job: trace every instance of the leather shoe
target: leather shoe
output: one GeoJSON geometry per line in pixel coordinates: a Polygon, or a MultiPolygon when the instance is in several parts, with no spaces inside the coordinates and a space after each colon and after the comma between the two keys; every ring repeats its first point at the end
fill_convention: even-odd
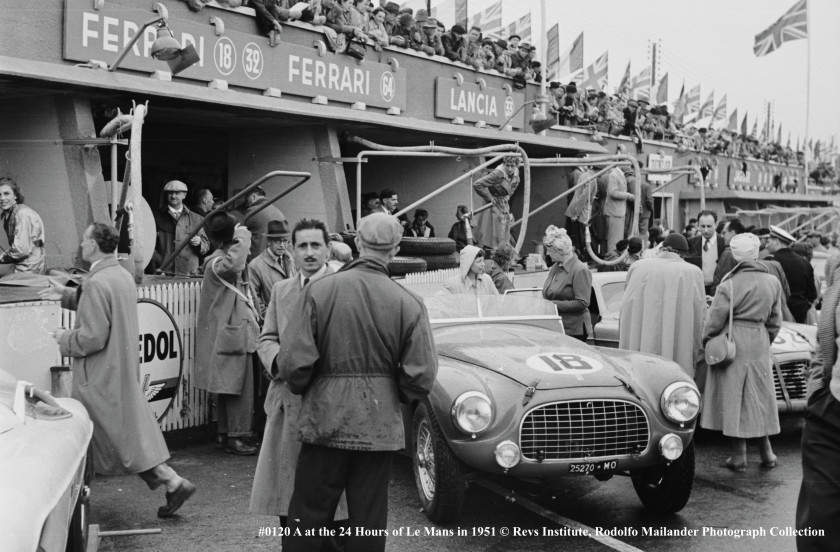
{"type": "Polygon", "coordinates": [[[196,487],[186,479],[182,479],[182,481],[174,491],[166,493],[167,505],[159,507],[157,515],[161,518],[167,518],[172,517],[183,504],[187,500],[195,493],[196,487]]]}
{"type": "Polygon", "coordinates": [[[227,445],[225,449],[227,453],[238,455],[247,456],[255,455],[257,451],[257,447],[247,444],[243,439],[239,438],[229,437],[227,441],[227,445]]]}

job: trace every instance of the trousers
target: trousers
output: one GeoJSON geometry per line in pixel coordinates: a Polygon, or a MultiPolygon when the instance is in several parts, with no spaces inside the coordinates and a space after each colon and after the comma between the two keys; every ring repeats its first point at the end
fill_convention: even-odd
{"type": "Polygon", "coordinates": [[[827,387],[823,388],[814,393],[807,408],[802,438],[802,460],[803,478],[796,509],[796,529],[824,529],[824,536],[796,536],[797,552],[823,552],[836,551],[840,537],[840,404],[827,387]]]}
{"type": "Polygon", "coordinates": [[[219,434],[226,434],[230,437],[239,437],[251,435],[255,400],[254,393],[254,373],[253,362],[255,355],[249,352],[246,368],[243,389],[241,395],[223,394],[217,394],[217,418],[219,434]]]}
{"type": "Polygon", "coordinates": [[[349,517],[347,524],[349,533],[345,541],[345,552],[384,552],[386,539],[389,477],[393,451],[362,451],[338,449],[303,443],[298,460],[293,493],[288,514],[290,535],[283,538],[282,547],[285,552],[318,552],[321,548],[325,537],[318,534],[321,529],[330,527],[342,492],[346,492],[349,517]]]}

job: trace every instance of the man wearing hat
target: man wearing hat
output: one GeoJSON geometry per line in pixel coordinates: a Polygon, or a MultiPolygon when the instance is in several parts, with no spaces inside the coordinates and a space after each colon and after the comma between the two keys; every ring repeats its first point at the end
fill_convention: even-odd
{"type": "Polygon", "coordinates": [[[287,221],[275,220],[269,222],[265,237],[267,246],[264,251],[248,263],[249,278],[253,292],[259,297],[261,304],[261,310],[263,314],[268,306],[274,284],[290,277],[296,272],[294,262],[288,250],[291,233],[287,221]]]}
{"type": "Polygon", "coordinates": [[[521,35],[513,34],[509,36],[507,41],[510,49],[511,53],[514,53],[518,51],[519,45],[521,41],[521,35]]]}
{"type": "Polygon", "coordinates": [[[705,297],[702,271],[697,267],[684,261],[682,257],[690,251],[686,238],[673,232],[666,237],[655,257],[641,259],[633,263],[628,272],[619,323],[619,348],[660,355],[677,362],[688,375],[694,377],[696,363],[701,346],[701,336],[705,311],[705,297]]]}
{"type": "Polygon", "coordinates": [[[511,64],[512,70],[520,69],[516,74],[524,76],[527,80],[532,76],[530,64],[530,49],[531,47],[529,43],[524,42],[519,44],[518,50],[511,55],[511,64]]]}
{"type": "Polygon", "coordinates": [[[421,50],[428,55],[438,55],[443,56],[445,51],[438,32],[438,27],[437,20],[432,18],[427,18],[421,25],[423,32],[422,37],[422,43],[421,50]]]}
{"type": "Polygon", "coordinates": [[[815,286],[813,268],[809,262],[792,251],[789,246],[796,241],[794,237],[780,227],[770,226],[770,235],[767,246],[771,254],[765,260],[775,260],[781,265],[790,287],[790,295],[787,299],[787,304],[790,311],[797,323],[806,323],[807,313],[818,296],[815,286]]]}
{"type": "Polygon", "coordinates": [[[400,46],[399,41],[394,42],[393,37],[394,31],[398,25],[399,6],[396,2],[390,1],[383,6],[386,13],[384,24],[387,34],[392,37],[392,42],[400,46]]]}
{"type": "Polygon", "coordinates": [[[466,32],[462,25],[456,24],[451,27],[450,31],[446,33],[441,37],[441,41],[444,48],[444,54],[449,60],[457,62],[462,62],[466,63],[467,59],[467,45],[464,36],[466,32]]]}
{"type": "Polygon", "coordinates": [[[203,229],[191,238],[188,245],[182,249],[176,258],[165,266],[161,266],[162,261],[171,254],[180,243],[184,241],[194,228],[202,223],[203,217],[189,210],[184,203],[188,188],[184,182],[177,180],[171,180],[164,185],[164,192],[166,199],[166,205],[154,212],[157,233],[155,249],[150,267],[168,274],[185,276],[197,273],[200,261],[200,256],[206,254],[209,249],[209,242],[203,229]]]}
{"type": "MultiPolygon", "coordinates": [[[[345,265],[340,272],[310,283],[289,310],[289,319],[303,322],[287,325],[279,337],[280,349],[275,358],[279,375],[294,393],[303,395],[298,422],[298,436],[302,444],[288,516],[290,536],[283,539],[283,551],[318,550],[324,538],[320,536],[302,537],[306,534],[315,535],[328,524],[342,492],[346,489],[351,527],[369,530],[386,530],[390,463],[394,452],[404,447],[404,430],[400,402],[420,400],[429,394],[437,373],[437,358],[426,309],[420,298],[389,278],[388,263],[398,252],[403,229],[396,217],[376,212],[360,220],[356,242],[361,257],[345,265]]],[[[357,536],[355,531],[347,540],[347,550],[385,551],[385,536],[357,536]]]]}
{"type": "Polygon", "coordinates": [[[260,330],[259,299],[251,290],[246,268],[246,260],[251,244],[251,234],[245,226],[239,225],[230,213],[220,212],[207,217],[205,229],[210,240],[220,247],[205,260],[196,331],[196,360],[193,382],[196,387],[217,394],[217,414],[218,424],[217,445],[233,455],[256,455],[256,447],[250,442],[254,404],[254,355],[260,330]]]}

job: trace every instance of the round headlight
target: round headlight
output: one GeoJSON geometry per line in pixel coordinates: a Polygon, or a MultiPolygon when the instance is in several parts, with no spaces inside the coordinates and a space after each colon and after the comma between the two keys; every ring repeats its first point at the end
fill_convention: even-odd
{"type": "Polygon", "coordinates": [[[667,461],[673,461],[679,458],[683,451],[683,444],[681,439],[677,435],[668,433],[660,439],[659,446],[660,453],[667,461]]]}
{"type": "Polygon", "coordinates": [[[519,447],[513,442],[508,440],[501,443],[495,448],[495,458],[498,465],[505,469],[509,469],[517,465],[521,460],[521,453],[519,447]]]}
{"type": "Polygon", "coordinates": [[[673,422],[680,423],[685,423],[690,422],[696,418],[700,409],[700,395],[696,387],[688,383],[682,382],[675,382],[668,386],[661,395],[661,409],[666,418],[673,422]]]}
{"type": "Polygon", "coordinates": [[[477,434],[488,428],[492,420],[492,407],[489,398],[484,394],[479,392],[471,391],[462,394],[454,401],[451,413],[456,426],[462,431],[468,434],[477,434]]]}

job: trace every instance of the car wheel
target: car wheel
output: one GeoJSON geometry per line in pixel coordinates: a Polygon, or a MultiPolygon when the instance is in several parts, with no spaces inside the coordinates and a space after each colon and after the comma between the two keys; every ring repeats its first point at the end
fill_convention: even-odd
{"type": "Polygon", "coordinates": [[[87,549],[87,544],[89,533],[89,519],[90,514],[89,499],[89,489],[87,485],[83,485],[76,502],[71,519],[69,528],[66,548],[66,552],[85,552],[87,549]]]}
{"type": "Polygon", "coordinates": [[[447,443],[431,410],[431,406],[425,401],[418,405],[413,417],[412,430],[413,469],[418,493],[423,509],[431,521],[442,524],[455,522],[459,519],[465,499],[466,484],[463,465],[454,455],[447,443]]]}
{"type": "Polygon", "coordinates": [[[632,482],[637,494],[645,508],[653,512],[665,514],[677,512],[684,508],[688,501],[692,491],[695,468],[695,449],[692,441],[678,459],[668,465],[664,464],[635,472],[631,474],[632,482]]]}
{"type": "Polygon", "coordinates": [[[400,276],[411,273],[424,272],[427,270],[427,265],[425,260],[419,258],[407,257],[398,257],[400,256],[391,258],[388,264],[388,268],[390,276],[400,276]]]}
{"type": "Polygon", "coordinates": [[[400,243],[400,253],[407,256],[419,257],[429,255],[450,255],[456,251],[456,246],[455,241],[447,238],[425,238],[403,237],[400,243]]]}

